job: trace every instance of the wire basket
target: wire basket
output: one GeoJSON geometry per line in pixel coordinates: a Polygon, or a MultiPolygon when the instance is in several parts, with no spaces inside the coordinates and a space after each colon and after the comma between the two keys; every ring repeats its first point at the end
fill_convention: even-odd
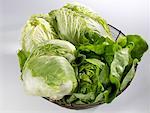
{"type": "MultiPolygon", "coordinates": [[[[91,108],[99,105],[104,104],[104,102],[100,102],[88,104],[66,104],[61,101],[57,100],[59,101],[53,101],[48,98],[44,97],[43,98],[45,99],[60,106],[71,109],[77,109],[75,110],[84,109],[91,108]]],[[[121,36],[125,36],[125,34],[121,32],[122,31],[113,26],[109,24],[108,25],[110,29],[110,33],[111,31],[112,36],[116,41],[117,39],[117,38],[121,36]]],[[[119,95],[130,85],[131,81],[130,81],[127,86],[127,87],[122,90],[122,92],[119,92],[117,96],[119,95]]]]}

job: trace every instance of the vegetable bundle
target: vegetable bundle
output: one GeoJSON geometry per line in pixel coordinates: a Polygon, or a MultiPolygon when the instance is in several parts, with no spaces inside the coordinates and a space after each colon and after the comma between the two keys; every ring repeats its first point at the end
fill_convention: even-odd
{"type": "Polygon", "coordinates": [[[141,58],[148,48],[147,43],[143,40],[141,36],[135,35],[120,36],[117,40],[113,38],[108,25],[104,19],[99,16],[88,9],[80,5],[71,4],[67,4],[59,9],[51,11],[50,13],[46,14],[33,15],[27,22],[23,29],[21,42],[22,48],[18,53],[19,62],[21,70],[21,78],[25,90],[28,94],[37,96],[48,97],[52,100],[56,100],[61,101],[68,104],[88,104],[100,102],[109,103],[121,92],[126,88],[135,75],[136,67],[141,58]]]}

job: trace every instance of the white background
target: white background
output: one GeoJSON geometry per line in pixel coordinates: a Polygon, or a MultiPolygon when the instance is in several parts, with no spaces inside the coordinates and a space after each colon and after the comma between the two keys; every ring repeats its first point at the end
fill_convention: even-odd
{"type": "MultiPolygon", "coordinates": [[[[0,0],[0,113],[64,113],[71,113],[69,112],[76,113],[150,113],[150,59],[150,55],[149,51],[145,54],[140,63],[137,70],[136,75],[134,79],[128,89],[118,97],[110,104],[106,104],[93,108],[85,110],[71,110],[64,108],[60,107],[45,100],[39,97],[35,97],[26,95],[23,90],[19,78],[20,73],[16,54],[17,50],[20,46],[20,39],[21,29],[24,24],[29,17],[33,14],[46,13],[53,9],[59,8],[68,2],[72,2],[74,0],[0,0]]],[[[150,44],[150,7],[149,0],[76,0],[82,3],[94,10],[104,18],[106,19],[108,23],[113,25],[118,28],[126,34],[139,34],[143,36],[146,41],[150,44]]]]}

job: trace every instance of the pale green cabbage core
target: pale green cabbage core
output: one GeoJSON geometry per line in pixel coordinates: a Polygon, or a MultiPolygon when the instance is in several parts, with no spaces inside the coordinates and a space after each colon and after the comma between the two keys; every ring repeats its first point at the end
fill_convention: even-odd
{"type": "Polygon", "coordinates": [[[38,57],[32,57],[28,62],[28,63],[25,68],[22,75],[24,88],[27,93],[31,95],[36,95],[40,96],[49,97],[52,99],[57,100],[62,98],[66,95],[70,94],[73,90],[76,87],[77,83],[73,67],[70,64],[64,57],[58,56],[42,56],[38,57]]]}

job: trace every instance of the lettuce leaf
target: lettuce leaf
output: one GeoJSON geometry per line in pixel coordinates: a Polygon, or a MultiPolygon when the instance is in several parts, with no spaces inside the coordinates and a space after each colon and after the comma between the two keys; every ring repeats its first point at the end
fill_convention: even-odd
{"type": "Polygon", "coordinates": [[[111,35],[109,27],[106,21],[95,13],[92,13],[94,12],[81,5],[77,4],[78,5],[74,4],[69,4],[69,3],[64,6],[64,7],[72,10],[73,11],[74,11],[79,14],[85,17],[89,17],[100,24],[102,26],[99,27],[99,31],[100,31],[102,36],[109,37],[113,39],[111,35]]]}
{"type": "Polygon", "coordinates": [[[109,97],[107,101],[106,99],[107,102],[111,102],[117,95],[119,91],[120,86],[120,82],[121,78],[126,66],[128,65],[129,61],[129,53],[128,48],[125,48],[120,50],[114,54],[114,58],[111,64],[110,71],[110,82],[112,83],[111,86],[112,84],[111,89],[112,87],[110,94],[107,96],[109,97]]]}
{"type": "Polygon", "coordinates": [[[133,49],[131,51],[131,55],[133,59],[137,58],[139,61],[145,52],[146,51],[148,50],[148,45],[144,39],[140,36],[138,35],[128,35],[126,36],[127,38],[127,45],[133,44],[133,49]]]}
{"type": "Polygon", "coordinates": [[[120,87],[120,91],[122,91],[127,87],[128,83],[132,80],[134,76],[136,71],[136,67],[138,62],[138,59],[134,59],[132,65],[132,66],[129,71],[124,78],[122,82],[120,87]]]}

